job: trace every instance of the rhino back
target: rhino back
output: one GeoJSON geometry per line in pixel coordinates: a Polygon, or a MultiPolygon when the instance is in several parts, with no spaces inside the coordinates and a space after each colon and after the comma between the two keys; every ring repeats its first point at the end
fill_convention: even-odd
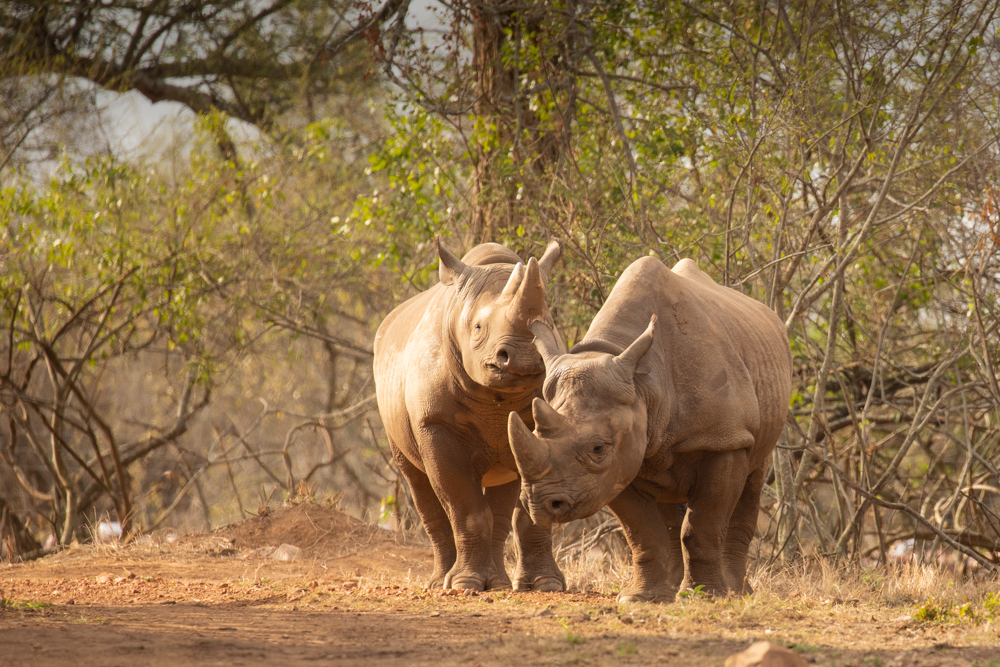
{"type": "Polygon", "coordinates": [[[767,455],[779,433],[787,411],[791,369],[790,352],[783,322],[766,306],[734,290],[720,286],[688,260],[672,272],[656,258],[648,257],[636,261],[624,272],[583,340],[600,339],[623,348],[642,333],[654,312],[658,316],[656,341],[649,355],[650,372],[644,381],[655,396],[650,417],[650,435],[674,452],[735,449],[766,442],[766,452],[751,452],[752,463],[767,455]]]}

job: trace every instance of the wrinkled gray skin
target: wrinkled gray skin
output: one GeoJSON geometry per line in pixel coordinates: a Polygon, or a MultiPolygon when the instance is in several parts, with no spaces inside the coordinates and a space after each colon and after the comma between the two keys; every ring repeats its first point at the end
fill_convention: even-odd
{"type": "Polygon", "coordinates": [[[633,554],[634,574],[619,596],[619,601],[672,601],[680,588],[702,586],[711,595],[751,590],[745,578],[747,551],[756,526],[759,498],[768,460],[784,425],[791,389],[791,357],[785,327],[776,314],[751,298],[715,283],[690,260],[682,260],[670,271],[657,259],[648,256],[635,262],[624,272],[584,338],[569,354],[561,354],[554,331],[543,322],[531,325],[547,369],[542,399],[533,401],[534,434],[517,412],[509,415],[509,437],[522,477],[522,500],[539,526],[590,516],[607,504],[619,519],[633,554]]]}
{"type": "Polygon", "coordinates": [[[437,241],[440,264],[440,283],[400,305],[385,318],[375,337],[374,371],[378,405],[396,463],[408,482],[418,511],[434,548],[434,570],[428,587],[483,590],[512,587],[504,567],[504,545],[514,520],[518,559],[513,586],[519,590],[559,591],[566,585],[553,557],[550,527],[536,527],[518,501],[517,468],[507,440],[507,417],[512,410],[531,424],[531,400],[539,395],[545,370],[528,325],[537,320],[552,326],[545,295],[544,281],[561,253],[558,242],[550,243],[540,262],[530,258],[526,267],[515,253],[498,244],[480,244],[459,261],[437,241]]]}

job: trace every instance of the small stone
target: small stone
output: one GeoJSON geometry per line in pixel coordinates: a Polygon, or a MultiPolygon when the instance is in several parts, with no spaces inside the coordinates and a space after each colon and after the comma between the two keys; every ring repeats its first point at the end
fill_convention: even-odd
{"type": "Polygon", "coordinates": [[[439,611],[433,611],[428,615],[431,617],[438,617],[441,615],[439,611]]]}
{"type": "Polygon", "coordinates": [[[621,616],[620,619],[622,623],[628,625],[633,624],[634,621],[632,617],[628,616],[621,616]]]}
{"type": "Polygon", "coordinates": [[[286,562],[293,561],[301,555],[301,550],[296,546],[289,544],[282,544],[270,555],[273,560],[286,562]]]}
{"type": "Polygon", "coordinates": [[[724,663],[724,667],[806,667],[807,663],[797,654],[789,649],[767,641],[761,641],[752,645],[744,651],[728,657],[724,663]]]}
{"type": "Polygon", "coordinates": [[[550,617],[555,615],[549,608],[544,608],[537,611],[534,615],[536,617],[550,617]]]}
{"type": "Polygon", "coordinates": [[[354,581],[348,581],[343,584],[343,588],[346,590],[352,590],[358,587],[358,583],[354,581]]]}
{"type": "Polygon", "coordinates": [[[96,582],[100,584],[106,584],[114,580],[114,576],[107,573],[103,573],[96,576],[96,582]]]}
{"type": "Polygon", "coordinates": [[[74,599],[70,599],[65,603],[68,605],[75,605],[75,601],[74,599]]]}

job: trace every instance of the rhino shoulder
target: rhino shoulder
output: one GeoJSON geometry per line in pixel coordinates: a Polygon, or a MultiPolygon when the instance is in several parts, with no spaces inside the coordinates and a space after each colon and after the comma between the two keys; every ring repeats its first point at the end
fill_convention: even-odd
{"type": "Polygon", "coordinates": [[[693,259],[689,258],[683,258],[670,270],[675,274],[700,283],[707,286],[715,287],[719,285],[707,274],[701,270],[693,259]]]}

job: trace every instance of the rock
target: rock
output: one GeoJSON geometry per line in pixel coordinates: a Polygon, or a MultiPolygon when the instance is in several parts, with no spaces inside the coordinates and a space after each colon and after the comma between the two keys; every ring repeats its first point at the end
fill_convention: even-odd
{"type": "Polygon", "coordinates": [[[807,663],[797,654],[789,649],[767,641],[761,641],[752,645],[744,651],[733,655],[726,659],[724,667],[806,667],[807,663]]]}
{"type": "Polygon", "coordinates": [[[273,560],[286,562],[295,560],[297,558],[301,555],[301,550],[296,546],[289,544],[282,544],[274,550],[274,552],[270,555],[273,560]]]}
{"type": "Polygon", "coordinates": [[[544,608],[537,611],[534,615],[534,617],[549,617],[554,615],[550,609],[544,608]]]}
{"type": "Polygon", "coordinates": [[[102,573],[96,576],[96,582],[100,584],[106,584],[114,580],[114,575],[107,573],[102,573]]]}

